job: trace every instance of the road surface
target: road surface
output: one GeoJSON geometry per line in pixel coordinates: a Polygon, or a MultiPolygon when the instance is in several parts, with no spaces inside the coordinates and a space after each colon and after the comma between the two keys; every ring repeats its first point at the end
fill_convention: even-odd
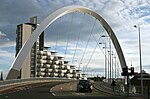
{"type": "MultiPolygon", "coordinates": [[[[65,83],[64,85],[64,82],[51,82],[47,83],[37,84],[31,85],[20,87],[6,91],[2,93],[0,93],[0,99],[90,99],[88,98],[95,99],[121,99],[119,98],[126,99],[137,99],[134,97],[127,98],[125,97],[114,96],[106,94],[105,93],[94,90],[93,91],[92,93],[80,93],[76,91],[76,82],[70,83],[65,83]]],[[[138,99],[143,99],[141,98],[140,98],[138,99]]]]}

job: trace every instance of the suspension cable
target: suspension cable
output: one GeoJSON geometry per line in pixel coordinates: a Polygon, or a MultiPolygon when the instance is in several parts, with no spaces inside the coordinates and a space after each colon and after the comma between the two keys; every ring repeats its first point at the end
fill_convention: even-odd
{"type": "Polygon", "coordinates": [[[76,53],[77,48],[80,37],[82,27],[83,27],[84,18],[85,16],[85,12],[82,18],[82,20],[79,25],[80,27],[81,25],[80,30],[80,31],[79,31],[76,44],[73,57],[72,62],[73,66],[74,64],[74,60],[76,53]]]}
{"type": "Polygon", "coordinates": [[[70,28],[68,30],[68,34],[67,32],[68,37],[66,46],[64,60],[66,58],[67,50],[68,50],[69,40],[69,35],[68,35],[71,30],[73,21],[74,13],[75,12],[73,12],[70,24],[70,28]]]}
{"type": "Polygon", "coordinates": [[[91,36],[93,32],[93,30],[95,26],[96,20],[97,20],[96,17],[93,25],[93,26],[91,30],[90,35],[87,42],[85,49],[82,55],[81,61],[80,61],[78,69],[79,68],[80,70],[80,64],[81,64],[85,53],[90,40],[91,36]]]}
{"type": "MultiPolygon", "coordinates": [[[[99,37],[98,42],[96,39],[94,35],[92,34],[93,37],[96,42],[97,43],[91,56],[86,66],[86,68],[87,68],[91,60],[96,49],[99,44],[100,39],[99,37]]],[[[99,46],[102,52],[105,56],[106,57],[106,55],[104,53],[104,52],[100,46],[99,46]]],[[[103,29],[102,34],[104,31],[103,29]]],[[[100,32],[99,33],[100,35],[100,32]]]]}
{"type": "MultiPolygon", "coordinates": [[[[99,45],[100,37],[98,41],[96,40],[95,36],[92,34],[93,37],[97,44],[95,47],[97,47],[99,45]]],[[[100,49],[100,48],[103,54],[105,55],[106,59],[108,60],[107,57],[101,47],[99,46],[100,49]]],[[[89,60],[88,64],[86,65],[86,69],[89,64],[90,63],[91,59],[89,60]]],[[[94,54],[95,51],[94,50],[92,54],[94,54]]],[[[92,58],[93,55],[91,55],[91,58],[92,58]]],[[[103,34],[104,30],[102,31],[103,34]]],[[[99,32],[100,33],[100,32],[99,32]]],[[[94,49],[95,50],[95,49],[94,49]]]]}
{"type": "MultiPolygon", "coordinates": [[[[94,54],[96,49],[99,44],[100,43],[96,43],[96,45],[94,49],[88,62],[85,68],[86,70],[93,56],[93,54],[94,54]]],[[[99,40],[97,41],[100,41],[100,37],[99,40]]]]}
{"type": "MultiPolygon", "coordinates": [[[[55,50],[56,52],[57,49],[59,37],[59,31],[57,31],[57,37],[55,50]]],[[[60,16],[59,23],[60,25],[61,22],[61,18],[60,16]]]]}

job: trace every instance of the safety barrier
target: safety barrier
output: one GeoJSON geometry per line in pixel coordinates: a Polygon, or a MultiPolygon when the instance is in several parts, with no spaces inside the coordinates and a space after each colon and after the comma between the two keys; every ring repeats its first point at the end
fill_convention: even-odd
{"type": "Polygon", "coordinates": [[[75,81],[75,79],[71,79],[61,78],[32,78],[28,79],[16,79],[10,80],[0,81],[0,92],[4,90],[5,90],[18,86],[30,84],[36,83],[49,82],[68,82],[75,81]]]}

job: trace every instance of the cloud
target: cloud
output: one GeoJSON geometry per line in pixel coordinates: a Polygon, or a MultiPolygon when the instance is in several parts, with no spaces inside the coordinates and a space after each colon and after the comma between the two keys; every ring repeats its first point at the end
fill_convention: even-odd
{"type": "Polygon", "coordinates": [[[9,39],[5,33],[2,33],[0,30],[0,40],[1,42],[5,41],[9,41],[9,39]]]}

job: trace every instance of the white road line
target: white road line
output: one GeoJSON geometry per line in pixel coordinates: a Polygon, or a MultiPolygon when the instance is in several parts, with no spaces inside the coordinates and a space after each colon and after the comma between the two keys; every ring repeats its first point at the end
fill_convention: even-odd
{"type": "Polygon", "coordinates": [[[53,86],[50,90],[50,94],[51,92],[53,96],[56,96],[55,93],[52,92],[53,86]]]}
{"type": "Polygon", "coordinates": [[[53,93],[52,94],[53,96],[57,96],[53,93]]]}
{"type": "Polygon", "coordinates": [[[51,94],[52,92],[52,87],[50,90],[51,94]]]}

